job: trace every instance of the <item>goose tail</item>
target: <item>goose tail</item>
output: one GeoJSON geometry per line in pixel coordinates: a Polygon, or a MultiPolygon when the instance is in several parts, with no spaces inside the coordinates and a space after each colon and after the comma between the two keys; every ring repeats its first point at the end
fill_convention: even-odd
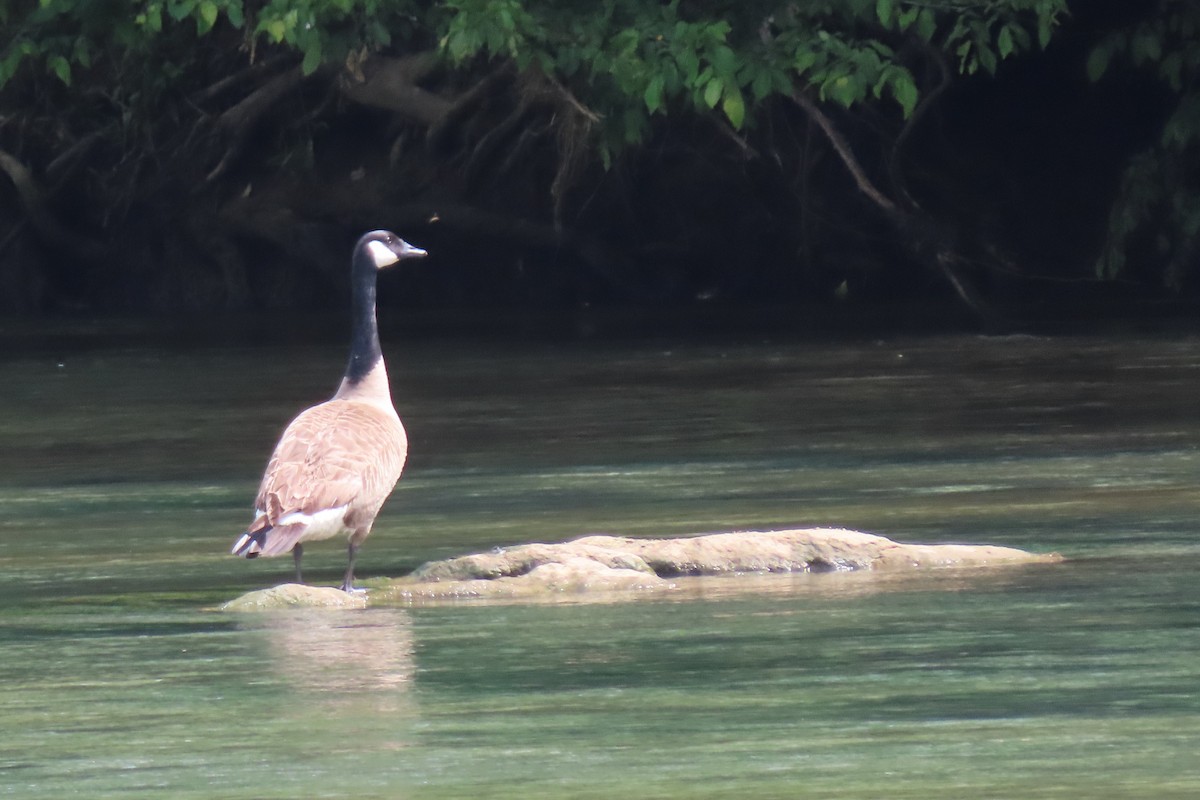
{"type": "Polygon", "coordinates": [[[304,538],[309,526],[303,523],[272,525],[264,520],[260,523],[257,522],[237,539],[231,551],[235,555],[250,559],[261,556],[270,557],[288,553],[304,538]]]}
{"type": "Polygon", "coordinates": [[[273,529],[269,525],[259,529],[243,533],[235,543],[231,551],[233,555],[251,559],[258,557],[263,551],[266,545],[267,534],[273,529]]]}

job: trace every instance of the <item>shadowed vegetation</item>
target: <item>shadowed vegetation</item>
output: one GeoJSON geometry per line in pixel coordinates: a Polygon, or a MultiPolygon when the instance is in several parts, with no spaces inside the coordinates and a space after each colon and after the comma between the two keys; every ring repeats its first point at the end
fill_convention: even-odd
{"type": "Polygon", "coordinates": [[[1196,202],[1196,11],[1180,0],[1164,0],[1138,8],[1068,8],[1065,0],[852,0],[848,2],[660,2],[609,0],[591,6],[544,0],[270,0],[46,0],[5,4],[0,19],[0,169],[9,179],[0,194],[0,310],[15,312],[202,310],[319,306],[344,283],[338,269],[352,236],[373,226],[398,229],[454,267],[406,287],[412,305],[537,307],[917,301],[987,319],[1121,283],[1120,294],[1191,293],[1200,215],[1196,202]]]}

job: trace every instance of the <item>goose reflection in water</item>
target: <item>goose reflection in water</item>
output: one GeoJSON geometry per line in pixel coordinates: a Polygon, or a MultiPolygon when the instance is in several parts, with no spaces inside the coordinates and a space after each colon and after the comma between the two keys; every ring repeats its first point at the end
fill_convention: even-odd
{"type": "Polygon", "coordinates": [[[352,612],[328,611],[270,613],[248,617],[242,626],[262,632],[268,649],[271,681],[298,690],[326,694],[336,698],[370,693],[373,702],[386,703],[404,698],[415,671],[411,617],[403,610],[382,609],[352,612]]]}

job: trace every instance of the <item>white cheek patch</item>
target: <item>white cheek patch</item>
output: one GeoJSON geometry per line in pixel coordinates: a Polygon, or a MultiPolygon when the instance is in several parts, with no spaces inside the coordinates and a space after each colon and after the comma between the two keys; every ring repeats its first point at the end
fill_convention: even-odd
{"type": "Polygon", "coordinates": [[[371,241],[367,243],[367,249],[371,256],[377,269],[385,267],[399,261],[398,257],[392,250],[382,243],[378,241],[371,241]]]}

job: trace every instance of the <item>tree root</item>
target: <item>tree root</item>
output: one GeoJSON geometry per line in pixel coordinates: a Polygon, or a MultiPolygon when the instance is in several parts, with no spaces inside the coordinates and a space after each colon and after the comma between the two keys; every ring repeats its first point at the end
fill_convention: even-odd
{"type": "Polygon", "coordinates": [[[19,159],[7,152],[0,150],[0,171],[7,175],[14,186],[29,223],[42,243],[50,249],[63,252],[73,258],[86,261],[97,261],[106,250],[103,245],[80,231],[71,228],[56,218],[48,208],[44,193],[28,169],[19,159]]]}
{"type": "Polygon", "coordinates": [[[515,80],[516,74],[511,64],[506,64],[487,75],[446,108],[443,114],[430,123],[426,135],[427,146],[432,153],[443,153],[452,150],[451,141],[457,137],[465,122],[515,80]]]}
{"type": "Polygon", "coordinates": [[[262,119],[286,96],[300,87],[306,78],[298,66],[273,77],[245,98],[221,114],[216,121],[216,131],[228,139],[228,143],[220,162],[205,176],[205,184],[210,184],[225,174],[232,162],[238,158],[244,150],[248,139],[256,124],[262,119]]]}
{"type": "Polygon", "coordinates": [[[360,63],[361,79],[348,71],[343,71],[338,77],[338,86],[343,95],[353,102],[368,106],[397,112],[417,122],[432,127],[443,121],[453,110],[453,104],[444,98],[417,85],[417,81],[428,74],[433,69],[432,54],[424,53],[402,58],[373,57],[360,63]]]}

